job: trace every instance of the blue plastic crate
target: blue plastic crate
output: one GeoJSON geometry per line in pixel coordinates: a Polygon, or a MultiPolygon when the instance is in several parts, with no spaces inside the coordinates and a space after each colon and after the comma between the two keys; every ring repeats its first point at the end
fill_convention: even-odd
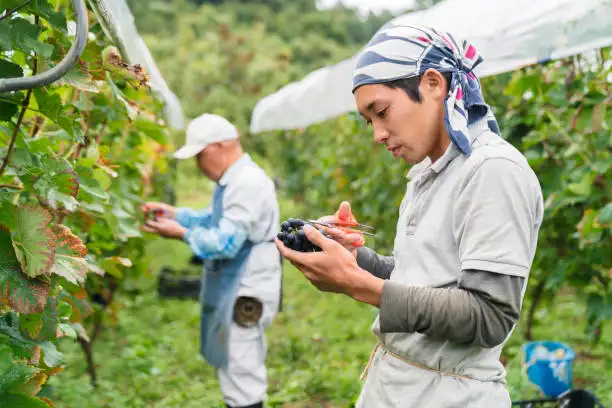
{"type": "Polygon", "coordinates": [[[523,362],[526,369],[528,379],[540,389],[545,396],[555,398],[572,389],[573,383],[573,362],[575,358],[575,353],[573,349],[566,344],[558,342],[548,341],[527,342],[523,347],[523,362]],[[538,348],[542,348],[550,352],[560,351],[561,356],[537,356],[535,352],[538,348]]]}

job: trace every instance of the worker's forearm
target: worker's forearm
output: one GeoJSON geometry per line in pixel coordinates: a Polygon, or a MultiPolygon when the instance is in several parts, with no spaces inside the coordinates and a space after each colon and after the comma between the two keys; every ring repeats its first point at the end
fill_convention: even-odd
{"type": "Polygon", "coordinates": [[[389,281],[385,282],[380,302],[380,329],[382,333],[401,332],[416,332],[462,344],[475,344],[485,347],[493,347],[503,342],[520,316],[521,295],[524,279],[520,277],[496,274],[484,271],[464,271],[457,287],[443,288],[412,287],[389,281]]]}
{"type": "Polygon", "coordinates": [[[378,254],[372,249],[365,247],[361,247],[357,249],[357,262],[359,267],[369,272],[373,275],[381,279],[389,279],[390,276],[394,268],[394,260],[392,256],[383,256],[378,254]]]}

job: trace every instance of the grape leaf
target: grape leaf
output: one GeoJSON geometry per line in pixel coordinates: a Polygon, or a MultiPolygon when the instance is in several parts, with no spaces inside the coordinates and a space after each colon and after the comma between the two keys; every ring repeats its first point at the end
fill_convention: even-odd
{"type": "Polygon", "coordinates": [[[6,50],[11,50],[18,49],[27,54],[32,51],[45,58],[50,58],[53,54],[54,48],[52,45],[43,43],[38,40],[39,27],[22,18],[15,18],[3,21],[0,25],[0,46],[6,50]]]}
{"type": "Polygon", "coordinates": [[[56,12],[47,0],[34,0],[34,2],[30,4],[29,8],[30,8],[32,12],[38,15],[43,18],[48,22],[55,28],[61,31],[65,34],[67,33],[67,25],[65,16],[60,12],[56,12]]]}
{"type": "Polygon", "coordinates": [[[42,350],[44,364],[48,367],[57,367],[64,363],[63,356],[57,349],[54,343],[50,341],[44,341],[39,344],[42,350]]]}
{"type": "Polygon", "coordinates": [[[10,230],[16,229],[16,217],[15,219],[16,208],[14,204],[8,201],[3,201],[5,200],[0,199],[0,226],[3,226],[10,230]]]}
{"type": "Polygon", "coordinates": [[[144,118],[142,116],[138,116],[134,122],[135,127],[140,131],[155,141],[161,144],[165,144],[168,143],[168,136],[164,128],[152,121],[144,118]]]}
{"type": "Polygon", "coordinates": [[[36,343],[32,340],[23,336],[20,330],[20,320],[18,315],[14,312],[9,312],[2,315],[0,315],[0,332],[7,337],[12,348],[14,355],[22,359],[28,359],[32,357],[32,353],[36,343]]]}
{"type": "Polygon", "coordinates": [[[38,276],[47,274],[53,265],[55,254],[55,236],[49,226],[52,218],[48,211],[40,207],[30,205],[18,208],[16,214],[16,221],[17,227],[13,234],[13,244],[18,259],[25,274],[33,278],[38,276]]]}
{"type": "Polygon", "coordinates": [[[23,384],[19,387],[19,391],[24,394],[29,395],[35,396],[41,391],[43,384],[45,384],[48,378],[47,374],[39,372],[33,376],[30,380],[23,384]]]}
{"type": "Polygon", "coordinates": [[[17,113],[18,109],[17,105],[7,102],[0,100],[0,121],[9,122],[13,116],[17,113]]]}
{"type": "Polygon", "coordinates": [[[72,312],[70,317],[70,321],[74,323],[82,321],[93,313],[93,309],[87,300],[87,292],[82,287],[77,287],[75,291],[70,294],[65,292],[60,295],[59,299],[63,302],[70,304],[72,307],[72,312]]]}
{"type": "Polygon", "coordinates": [[[597,222],[604,226],[612,226],[612,201],[605,206],[605,207],[600,210],[597,216],[597,222]]]}
{"type": "Polygon", "coordinates": [[[600,240],[602,235],[603,231],[602,227],[595,222],[597,214],[593,209],[587,209],[584,213],[582,218],[577,227],[580,239],[580,248],[587,244],[591,244],[595,243],[600,240]]]}
{"type": "Polygon", "coordinates": [[[84,143],[84,136],[77,120],[72,119],[66,115],[66,105],[63,104],[60,95],[55,92],[48,92],[40,88],[35,88],[33,93],[37,108],[45,116],[57,124],[71,136],[72,138],[80,143],[84,143]]]}
{"type": "Polygon", "coordinates": [[[9,231],[0,225],[0,304],[7,304],[17,311],[23,313],[36,313],[42,311],[50,291],[49,284],[38,279],[31,279],[22,272],[21,266],[16,256],[11,239],[9,231]]]}
{"type": "Polygon", "coordinates": [[[49,298],[48,303],[41,313],[36,314],[22,315],[21,318],[21,327],[31,338],[36,340],[51,339],[56,339],[58,323],[59,322],[57,308],[56,306],[57,302],[54,298],[49,298]]]}
{"type": "MultiPolygon", "coordinates": [[[[96,93],[100,91],[94,82],[90,74],[84,69],[77,66],[69,70],[70,71],[55,83],[58,85],[67,85],[79,90],[89,92],[96,93]]],[[[87,106],[82,107],[77,105],[78,110],[87,110],[87,106]]]]}
{"type": "Polygon", "coordinates": [[[0,59],[0,78],[4,78],[23,77],[23,69],[19,65],[7,60],[0,59]]]}
{"type": "Polygon", "coordinates": [[[6,345],[0,345],[0,394],[13,391],[33,377],[38,371],[36,368],[30,367],[24,364],[14,360],[12,351],[10,346],[6,345]]]}
{"type": "Polygon", "coordinates": [[[23,4],[23,0],[0,0],[0,9],[9,9],[7,10],[14,9],[23,4]]]}
{"type": "Polygon", "coordinates": [[[13,408],[17,407],[22,408],[49,408],[53,405],[49,405],[46,401],[29,395],[24,394],[0,394],[0,408],[13,408]]]}
{"type": "Polygon", "coordinates": [[[58,241],[56,248],[55,262],[52,268],[51,272],[55,274],[63,277],[74,284],[80,284],[84,283],[86,275],[89,269],[88,263],[84,258],[87,254],[87,249],[81,240],[67,227],[63,225],[54,225],[53,230],[57,237],[58,241]]]}
{"type": "Polygon", "coordinates": [[[57,123],[63,112],[63,107],[61,97],[56,93],[52,92],[48,92],[40,88],[34,89],[33,94],[35,100],[39,111],[54,122],[57,123]]]}
{"type": "Polygon", "coordinates": [[[49,205],[54,209],[63,208],[73,213],[78,208],[78,202],[76,199],[79,189],[79,182],[78,175],[72,170],[68,170],[60,173],[55,173],[49,172],[41,177],[34,183],[34,187],[42,198],[45,205],[49,205]]]}

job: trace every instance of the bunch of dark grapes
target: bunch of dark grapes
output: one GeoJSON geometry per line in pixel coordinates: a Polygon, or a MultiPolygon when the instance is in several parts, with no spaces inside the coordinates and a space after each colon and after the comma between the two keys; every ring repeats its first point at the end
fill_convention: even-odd
{"type": "Polygon", "coordinates": [[[284,243],[284,245],[291,249],[302,252],[313,252],[322,251],[319,247],[308,240],[304,231],[303,232],[303,227],[306,223],[301,220],[291,218],[281,223],[281,232],[278,233],[277,238],[284,243]]]}

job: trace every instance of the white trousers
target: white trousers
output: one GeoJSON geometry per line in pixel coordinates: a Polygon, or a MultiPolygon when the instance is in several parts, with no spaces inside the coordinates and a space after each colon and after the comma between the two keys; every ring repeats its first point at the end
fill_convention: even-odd
{"type": "Polygon", "coordinates": [[[263,304],[263,313],[258,325],[246,329],[233,322],[230,330],[229,339],[229,353],[228,364],[225,368],[217,370],[217,376],[224,401],[228,406],[239,407],[247,406],[264,401],[266,397],[268,387],[267,374],[265,363],[267,352],[267,347],[265,335],[265,331],[272,322],[277,312],[278,303],[272,302],[263,304]]]}

